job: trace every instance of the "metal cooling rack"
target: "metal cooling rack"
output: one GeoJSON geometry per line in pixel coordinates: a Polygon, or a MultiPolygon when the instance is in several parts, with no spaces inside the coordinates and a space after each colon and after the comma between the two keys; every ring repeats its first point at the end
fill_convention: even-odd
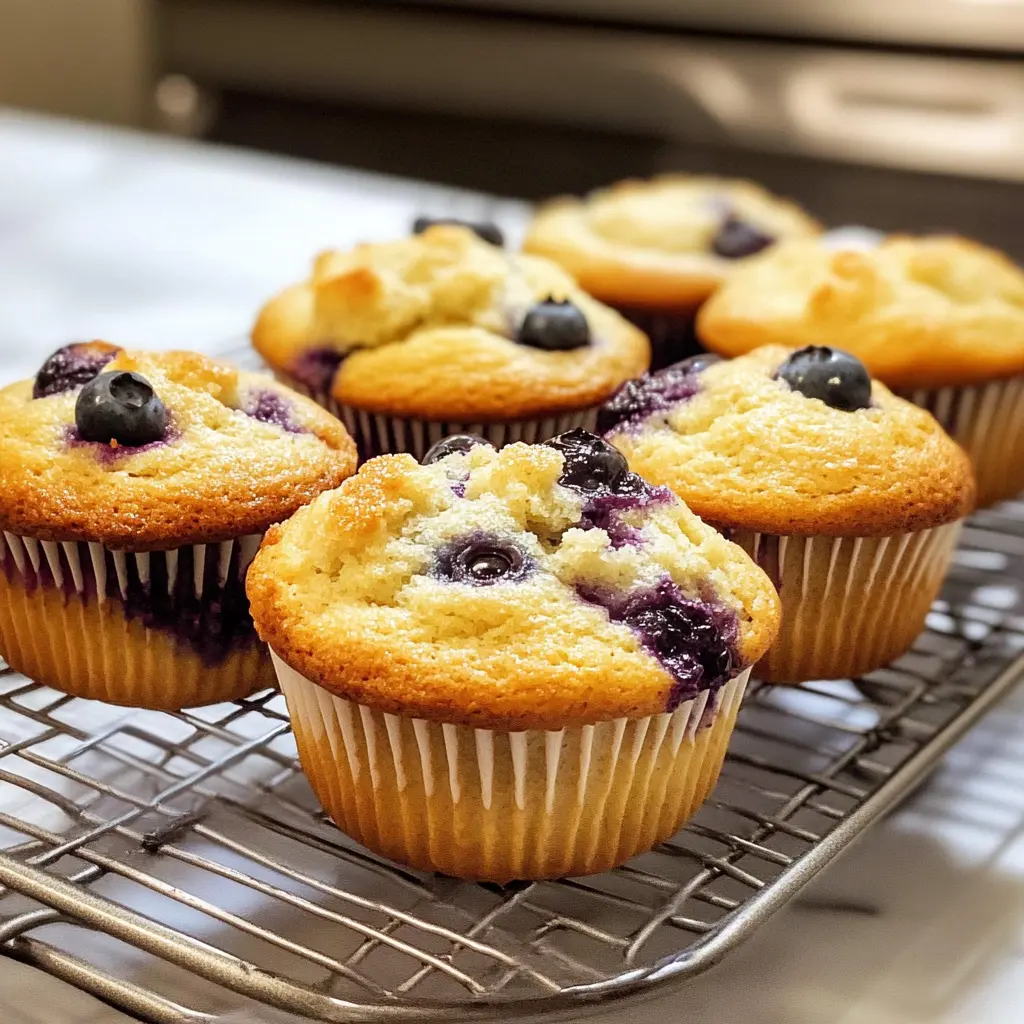
{"type": "Polygon", "coordinates": [[[271,692],[234,704],[169,715],[111,709],[43,689],[7,670],[0,684],[0,948],[148,1021],[194,1024],[233,1008],[259,1020],[259,1006],[275,1006],[329,1022],[578,1017],[588,1008],[692,977],[717,962],[924,777],[944,751],[1024,674],[1024,504],[976,515],[966,530],[951,577],[912,653],[865,680],[818,683],[798,690],[755,687],[742,713],[720,786],[695,821],[657,849],[604,876],[498,887],[418,874],[384,862],[351,843],[322,817],[297,765],[282,698],[271,692]]]}

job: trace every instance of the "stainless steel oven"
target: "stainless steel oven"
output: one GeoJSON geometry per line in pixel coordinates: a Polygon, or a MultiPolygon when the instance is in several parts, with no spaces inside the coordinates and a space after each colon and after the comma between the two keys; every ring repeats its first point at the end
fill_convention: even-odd
{"type": "Polygon", "coordinates": [[[967,229],[1024,253],[1020,182],[1024,181],[1024,0],[844,0],[840,2],[729,0],[453,0],[436,3],[347,3],[322,0],[162,0],[156,32],[168,127],[203,131],[211,137],[502,192],[534,196],[586,188],[619,176],[676,167],[746,174],[800,198],[828,220],[868,220],[891,229],[967,229]]]}

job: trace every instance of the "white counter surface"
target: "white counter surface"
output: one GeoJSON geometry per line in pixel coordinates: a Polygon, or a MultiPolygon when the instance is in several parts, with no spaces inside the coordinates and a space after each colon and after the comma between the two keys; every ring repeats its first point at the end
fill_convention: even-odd
{"type": "MultiPolygon", "coordinates": [[[[32,373],[46,352],[73,339],[100,337],[133,346],[215,348],[243,335],[259,302],[283,282],[300,275],[317,248],[400,234],[417,213],[439,208],[442,194],[429,186],[229,151],[121,134],[0,111],[0,382],[32,373]]],[[[617,1008],[612,1019],[628,1024],[684,1021],[729,1024],[1020,1024],[1024,1016],[1024,696],[1020,691],[986,719],[950,756],[925,788],[814,883],[801,899],[711,973],[658,1000],[617,1008]]],[[[33,969],[0,958],[0,1019],[9,1024],[113,1024],[128,1019],[33,969]]],[[[463,194],[458,200],[466,215],[488,213],[516,229],[524,208],[463,194]]]]}

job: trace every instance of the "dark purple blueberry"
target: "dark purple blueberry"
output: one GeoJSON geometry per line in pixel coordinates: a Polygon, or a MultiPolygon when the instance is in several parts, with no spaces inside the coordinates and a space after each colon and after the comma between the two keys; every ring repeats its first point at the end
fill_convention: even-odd
{"type": "Polygon", "coordinates": [[[712,242],[712,248],[716,255],[729,259],[735,259],[751,256],[763,250],[775,242],[775,238],[748,221],[731,212],[722,223],[712,242]]]}
{"type": "Polygon", "coordinates": [[[123,371],[114,371],[101,374],[84,386],[76,401],[75,418],[79,435],[82,440],[107,444],[113,441],[122,446],[138,447],[164,439],[167,427],[167,410],[147,380],[139,374],[123,371]]]}
{"type": "Polygon", "coordinates": [[[504,235],[500,228],[493,222],[478,222],[452,217],[435,217],[421,216],[416,218],[413,224],[413,233],[418,235],[435,225],[454,225],[463,227],[471,231],[486,242],[498,247],[503,247],[505,243],[504,235]]]}
{"type": "Polygon", "coordinates": [[[290,433],[298,434],[309,432],[295,421],[293,405],[276,391],[267,389],[251,392],[242,411],[248,416],[258,421],[274,425],[290,433]]]}
{"type": "Polygon", "coordinates": [[[290,375],[317,395],[326,394],[330,392],[334,377],[344,358],[343,354],[331,348],[318,348],[308,350],[302,354],[290,368],[290,375]]]}
{"type": "Polygon", "coordinates": [[[518,330],[516,340],[521,344],[549,351],[565,351],[584,347],[590,343],[591,337],[589,324],[583,312],[569,300],[556,300],[550,297],[531,307],[527,312],[518,330]]]}
{"type": "Polygon", "coordinates": [[[712,353],[702,353],[668,367],[656,373],[626,382],[619,390],[600,410],[597,427],[601,433],[607,433],[624,423],[637,422],[693,397],[700,390],[699,373],[707,367],[722,360],[712,353]]]}
{"type": "Polygon", "coordinates": [[[738,671],[739,665],[735,650],[738,633],[738,622],[735,613],[713,600],[687,598],[672,580],[666,577],[655,585],[627,596],[584,586],[576,587],[580,599],[605,608],[611,621],[626,625],[635,633],[647,651],[659,661],[676,682],[666,703],[669,711],[705,690],[713,694],[738,671]]]}
{"type": "Polygon", "coordinates": [[[442,580],[480,586],[516,582],[523,579],[533,567],[532,563],[517,545],[508,540],[485,534],[476,534],[470,537],[453,541],[439,551],[429,575],[442,580]]]}
{"type": "Polygon", "coordinates": [[[630,473],[627,461],[621,452],[599,437],[580,428],[575,428],[545,442],[547,446],[553,447],[563,455],[564,463],[560,479],[562,485],[589,495],[604,493],[633,493],[639,480],[630,473]]]}
{"type": "Polygon", "coordinates": [[[457,453],[466,453],[474,447],[482,445],[493,447],[488,440],[476,435],[460,434],[443,438],[437,442],[427,451],[422,460],[422,465],[430,465],[439,461],[447,456],[457,453]]]}
{"type": "Polygon", "coordinates": [[[812,399],[818,399],[834,409],[850,412],[870,407],[871,401],[871,378],[864,364],[854,356],[844,351],[823,346],[808,346],[793,353],[778,369],[775,377],[784,381],[793,389],[812,399]]]}
{"type": "Polygon", "coordinates": [[[73,390],[87,383],[96,377],[108,363],[112,361],[121,350],[117,347],[101,341],[72,343],[55,351],[44,363],[36,375],[33,390],[33,399],[39,399],[73,390]]]}

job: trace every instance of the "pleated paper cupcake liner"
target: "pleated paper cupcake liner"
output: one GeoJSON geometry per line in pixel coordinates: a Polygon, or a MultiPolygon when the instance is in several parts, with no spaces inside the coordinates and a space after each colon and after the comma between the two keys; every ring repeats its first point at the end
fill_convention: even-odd
{"type": "Polygon", "coordinates": [[[342,420],[357,445],[361,461],[383,454],[406,452],[421,460],[433,444],[445,437],[460,434],[474,434],[485,438],[498,448],[515,442],[537,444],[573,428],[582,428],[592,432],[596,430],[598,406],[542,419],[489,423],[462,421],[437,421],[389,416],[372,413],[338,403],[330,394],[314,390],[288,375],[279,372],[275,375],[281,382],[312,399],[342,420]]]}
{"type": "Polygon", "coordinates": [[[907,651],[921,631],[927,614],[942,585],[962,524],[958,522],[914,533],[885,537],[778,536],[769,534],[733,532],[729,537],[752,556],[777,585],[783,608],[781,631],[774,645],[754,670],[756,677],[772,683],[794,683],[812,680],[856,677],[887,664],[907,651]]]}
{"type": "Polygon", "coordinates": [[[977,506],[981,508],[1014,497],[1024,489],[1024,375],[974,386],[906,390],[900,392],[901,396],[928,410],[971,457],[978,487],[977,506]]]}
{"type": "Polygon", "coordinates": [[[652,353],[650,371],[654,372],[706,351],[698,340],[695,323],[697,309],[667,312],[662,310],[623,306],[615,306],[616,310],[646,334],[650,341],[652,353]]]}
{"type": "Polygon", "coordinates": [[[708,708],[706,692],[671,712],[640,719],[624,719],[551,731],[502,732],[383,713],[338,697],[300,675],[274,654],[280,685],[286,697],[303,768],[324,809],[345,833],[381,855],[417,868],[465,878],[494,881],[572,876],[604,871],[670,837],[701,805],[716,785],[750,670],[725,685],[708,708]]]}
{"type": "Polygon", "coordinates": [[[41,541],[0,532],[0,650],[10,665],[30,678],[76,696],[159,710],[178,709],[239,698],[274,685],[275,677],[267,651],[255,635],[244,592],[244,576],[261,542],[261,535],[247,535],[221,543],[142,553],[115,551],[97,543],[41,541]]]}

